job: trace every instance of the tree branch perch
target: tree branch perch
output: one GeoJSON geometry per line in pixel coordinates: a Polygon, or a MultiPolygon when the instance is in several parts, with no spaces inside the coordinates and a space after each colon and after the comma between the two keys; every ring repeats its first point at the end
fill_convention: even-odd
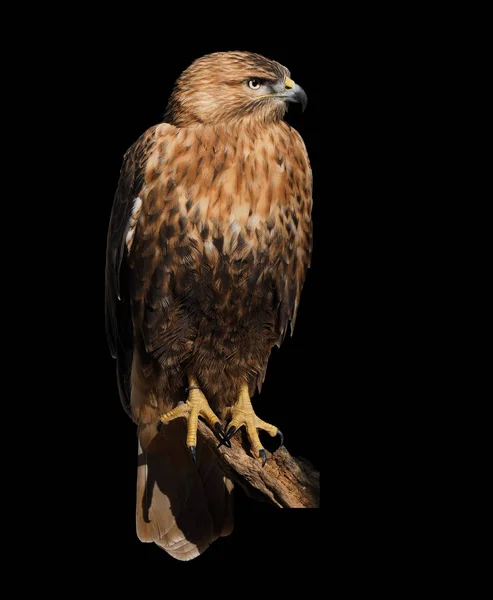
{"type": "Polygon", "coordinates": [[[218,440],[211,431],[204,423],[200,422],[199,428],[204,440],[216,455],[224,471],[236,484],[240,485],[249,496],[257,500],[268,502],[282,508],[317,508],[319,504],[319,495],[320,475],[306,459],[292,457],[284,446],[278,449],[274,454],[267,452],[267,463],[263,469],[260,459],[256,460],[250,455],[248,442],[243,446],[242,431],[231,440],[232,448],[222,447],[218,449],[218,440]]]}

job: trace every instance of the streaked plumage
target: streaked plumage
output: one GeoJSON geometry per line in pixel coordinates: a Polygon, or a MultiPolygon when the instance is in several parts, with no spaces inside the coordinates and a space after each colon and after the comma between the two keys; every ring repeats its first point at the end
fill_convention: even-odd
{"type": "Polygon", "coordinates": [[[287,104],[280,94],[257,99],[248,84],[253,78],[269,81],[263,87],[274,90],[290,76],[286,68],[257,54],[238,53],[216,53],[197,60],[177,81],[164,122],[148,130],[125,154],[109,228],[106,273],[106,321],[110,350],[116,359],[121,402],[139,427],[139,493],[137,515],[139,538],[157,542],[178,559],[192,559],[219,535],[227,535],[232,528],[229,493],[233,485],[222,474],[204,444],[197,445],[197,465],[192,464],[184,441],[185,429],[181,420],[165,425],[163,435],[156,437],[156,425],[161,415],[186,400],[187,372],[196,376],[210,405],[221,419],[237,398],[242,383],[247,383],[251,395],[262,386],[272,346],[281,344],[289,325],[294,326],[305,275],[310,262],[312,239],[312,178],[305,146],[299,134],[282,120],[287,104]],[[147,524],[149,496],[145,487],[152,486],[152,520],[147,524]],[[167,480],[161,485],[149,483],[149,470],[154,471],[153,480],[167,480]]]}

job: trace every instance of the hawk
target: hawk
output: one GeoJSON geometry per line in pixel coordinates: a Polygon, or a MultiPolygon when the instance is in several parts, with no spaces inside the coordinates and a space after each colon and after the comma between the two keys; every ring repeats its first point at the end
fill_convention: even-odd
{"type": "Polygon", "coordinates": [[[154,542],[178,560],[189,560],[199,555],[216,539],[232,531],[231,494],[233,486],[198,433],[198,418],[203,418],[223,444],[230,445],[230,439],[240,428],[245,427],[253,456],[265,464],[266,456],[257,430],[283,437],[277,427],[258,418],[250,399],[262,385],[272,347],[281,345],[289,327],[293,329],[312,247],[312,173],[303,138],[283,120],[289,102],[307,104],[307,96],[282,64],[249,52],[219,52],[199,58],[177,79],[162,123],[148,129],[125,154],[110,219],[107,243],[105,305],[106,329],[111,354],[116,360],[119,392],[123,406],[138,427],[137,535],[143,542],[154,542]]]}

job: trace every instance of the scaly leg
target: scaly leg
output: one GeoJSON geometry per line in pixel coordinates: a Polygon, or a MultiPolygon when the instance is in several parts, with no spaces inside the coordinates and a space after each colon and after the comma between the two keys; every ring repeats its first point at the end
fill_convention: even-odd
{"type": "Polygon", "coordinates": [[[269,433],[271,437],[280,436],[282,445],[284,440],[283,435],[277,427],[265,422],[256,416],[252,406],[249,394],[248,385],[244,384],[241,389],[236,403],[232,410],[232,419],[229,424],[224,443],[229,441],[242,426],[245,426],[254,456],[259,456],[262,460],[262,466],[265,466],[267,458],[265,449],[260,441],[257,430],[260,429],[269,433]]]}
{"type": "Polygon", "coordinates": [[[194,462],[196,462],[197,428],[199,416],[202,416],[211,427],[218,435],[223,443],[230,445],[228,440],[226,440],[226,434],[223,429],[218,418],[211,409],[206,398],[202,392],[198,382],[193,376],[189,376],[189,395],[186,403],[180,404],[174,409],[160,417],[157,430],[161,430],[162,424],[166,424],[180,417],[184,417],[188,420],[187,444],[194,462]]]}

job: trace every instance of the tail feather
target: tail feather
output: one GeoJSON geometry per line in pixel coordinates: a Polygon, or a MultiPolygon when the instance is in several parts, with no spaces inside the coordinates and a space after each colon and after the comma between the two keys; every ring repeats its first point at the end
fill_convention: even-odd
{"type": "Polygon", "coordinates": [[[141,438],[139,442],[136,519],[138,538],[144,542],[154,542],[176,559],[186,561],[197,557],[203,552],[219,537],[229,535],[233,529],[232,506],[232,482],[223,475],[213,453],[199,437],[197,448],[197,464],[193,463],[185,442],[186,433],[182,422],[176,421],[164,427],[162,433],[154,437],[147,446],[141,438]]]}

